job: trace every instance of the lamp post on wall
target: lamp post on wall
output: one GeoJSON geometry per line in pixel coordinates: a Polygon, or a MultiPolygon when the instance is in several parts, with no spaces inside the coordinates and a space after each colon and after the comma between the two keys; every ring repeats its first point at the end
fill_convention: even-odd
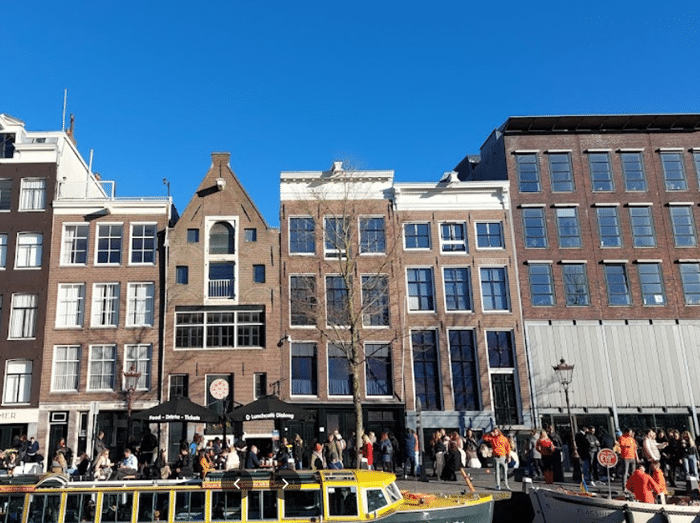
{"type": "Polygon", "coordinates": [[[123,373],[125,380],[125,387],[124,391],[127,404],[127,432],[125,445],[128,445],[131,434],[131,422],[133,398],[141,373],[137,371],[134,365],[132,365],[129,370],[123,373]]]}
{"type": "MultiPolygon", "coordinates": [[[[575,438],[576,431],[575,422],[572,416],[570,408],[569,391],[569,385],[571,384],[573,375],[574,365],[567,364],[563,357],[559,364],[553,367],[560,384],[564,390],[565,395],[565,399],[571,432],[572,455],[574,459],[575,466],[578,466],[578,453],[575,438]]],[[[574,470],[574,474],[576,474],[576,470],[574,470]]]]}

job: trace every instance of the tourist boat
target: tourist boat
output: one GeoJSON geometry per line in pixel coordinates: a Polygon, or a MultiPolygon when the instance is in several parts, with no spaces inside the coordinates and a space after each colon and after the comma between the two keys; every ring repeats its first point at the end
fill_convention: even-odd
{"type": "Polygon", "coordinates": [[[688,498],[672,498],[665,504],[652,504],[622,499],[610,499],[592,494],[545,488],[532,488],[529,493],[535,514],[533,523],[597,523],[601,522],[632,523],[700,523],[700,504],[692,505],[693,501],[688,498]]]}
{"type": "Polygon", "coordinates": [[[232,522],[275,521],[292,523],[349,522],[373,521],[410,523],[424,521],[443,523],[491,523],[494,503],[492,496],[469,495],[456,497],[440,497],[416,494],[402,495],[395,481],[395,475],[377,471],[355,470],[299,471],[237,470],[210,474],[203,479],[173,480],[70,481],[63,475],[19,476],[4,479],[0,485],[0,523],[150,523],[163,521],[232,522]]]}

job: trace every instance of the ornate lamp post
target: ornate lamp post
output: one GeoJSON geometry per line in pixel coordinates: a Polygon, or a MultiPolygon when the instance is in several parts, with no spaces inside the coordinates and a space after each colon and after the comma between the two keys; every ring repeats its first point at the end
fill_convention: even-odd
{"type": "Polygon", "coordinates": [[[573,450],[572,454],[576,459],[578,455],[575,439],[575,427],[574,420],[571,414],[569,396],[569,386],[571,383],[573,375],[574,365],[570,365],[565,362],[564,357],[560,361],[559,365],[553,366],[554,371],[555,371],[560,384],[564,390],[567,409],[571,430],[572,450],[573,450]]]}
{"type": "Polygon", "coordinates": [[[138,381],[141,375],[141,373],[137,371],[133,364],[128,371],[123,373],[125,380],[125,385],[124,392],[127,404],[127,429],[126,444],[128,445],[131,434],[131,422],[133,397],[137,387],[138,381]]]}

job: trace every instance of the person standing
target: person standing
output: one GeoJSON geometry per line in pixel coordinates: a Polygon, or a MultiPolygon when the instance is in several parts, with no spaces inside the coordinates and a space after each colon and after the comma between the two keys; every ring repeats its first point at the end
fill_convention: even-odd
{"type": "Polygon", "coordinates": [[[553,462],[553,458],[555,450],[555,445],[549,437],[546,431],[542,430],[539,437],[536,442],[536,450],[541,457],[541,460],[543,475],[547,484],[553,484],[554,480],[553,462]]]}
{"type": "Polygon", "coordinates": [[[510,490],[508,482],[508,473],[507,462],[510,452],[510,444],[507,438],[503,435],[497,426],[491,432],[485,435],[483,439],[491,445],[494,459],[495,477],[497,490],[501,490],[501,474],[503,475],[503,479],[506,489],[510,490]]]}
{"type": "Polygon", "coordinates": [[[411,429],[406,429],[406,433],[404,441],[404,452],[405,456],[404,463],[404,477],[409,475],[409,469],[412,477],[415,473],[415,453],[416,439],[411,429]]]}
{"type": "Polygon", "coordinates": [[[384,431],[379,444],[383,471],[388,472],[393,472],[393,447],[388,435],[388,431],[384,431]]]}
{"type": "Polygon", "coordinates": [[[620,448],[620,454],[623,464],[622,483],[625,488],[629,477],[634,473],[636,464],[638,460],[637,453],[637,446],[631,430],[632,429],[626,428],[622,436],[617,440],[620,448]]]}
{"type": "Polygon", "coordinates": [[[530,438],[528,442],[528,453],[530,476],[535,479],[543,475],[542,454],[537,450],[538,434],[537,429],[532,429],[530,438]]]}
{"type": "Polygon", "coordinates": [[[591,485],[595,487],[594,481],[599,481],[598,469],[597,456],[601,446],[600,442],[595,433],[595,427],[591,425],[588,428],[586,435],[589,445],[589,474],[591,478],[591,485]]]}
{"type": "Polygon", "coordinates": [[[697,467],[698,452],[693,439],[690,434],[690,432],[686,430],[682,434],[681,438],[682,460],[686,478],[686,482],[691,477],[698,478],[697,467]]]}

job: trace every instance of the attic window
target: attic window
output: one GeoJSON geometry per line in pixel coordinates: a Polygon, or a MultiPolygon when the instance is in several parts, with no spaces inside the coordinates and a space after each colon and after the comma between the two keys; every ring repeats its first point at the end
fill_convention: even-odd
{"type": "Polygon", "coordinates": [[[0,133],[0,158],[13,158],[15,147],[14,148],[15,137],[15,133],[0,133]]]}

